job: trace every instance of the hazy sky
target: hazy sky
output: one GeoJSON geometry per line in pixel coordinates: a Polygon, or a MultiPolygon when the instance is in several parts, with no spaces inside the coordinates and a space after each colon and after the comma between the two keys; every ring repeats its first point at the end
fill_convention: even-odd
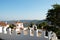
{"type": "Polygon", "coordinates": [[[46,18],[46,14],[48,10],[48,9],[52,8],[51,4],[52,5],[57,3],[60,4],[60,0],[0,0],[0,20],[41,20],[46,18]]]}

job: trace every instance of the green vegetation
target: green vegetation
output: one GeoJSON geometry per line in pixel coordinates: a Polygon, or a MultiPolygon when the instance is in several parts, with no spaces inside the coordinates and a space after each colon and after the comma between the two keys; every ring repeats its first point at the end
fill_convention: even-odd
{"type": "Polygon", "coordinates": [[[10,24],[9,28],[14,29],[12,28],[17,27],[13,24],[10,24]]]}
{"type": "Polygon", "coordinates": [[[31,28],[34,24],[35,23],[30,23],[29,27],[30,26],[31,28]]]}
{"type": "MultiPolygon", "coordinates": [[[[51,6],[54,8],[48,10],[46,20],[48,22],[43,22],[39,24],[35,24],[39,27],[36,28],[41,29],[42,28],[46,30],[47,31],[51,31],[55,32],[58,38],[60,38],[60,5],[59,4],[55,4],[51,6]],[[50,23],[49,24],[49,22],[50,22],[50,23]]],[[[31,23],[30,27],[32,27],[33,23],[31,23]]]]}
{"type": "Polygon", "coordinates": [[[47,22],[43,22],[39,24],[36,24],[38,29],[42,29],[43,28],[47,25],[47,22]]]}
{"type": "Polygon", "coordinates": [[[54,7],[53,8],[49,10],[48,11],[47,16],[47,20],[51,22],[51,24],[56,26],[60,26],[60,5],[56,4],[52,6],[54,7]]]}
{"type": "Polygon", "coordinates": [[[50,29],[48,30],[51,30],[57,34],[58,38],[60,38],[60,5],[58,4],[54,4],[52,9],[49,9],[47,14],[47,18],[46,18],[49,23],[50,21],[52,26],[53,24],[52,28],[51,26],[47,27],[50,29]]]}

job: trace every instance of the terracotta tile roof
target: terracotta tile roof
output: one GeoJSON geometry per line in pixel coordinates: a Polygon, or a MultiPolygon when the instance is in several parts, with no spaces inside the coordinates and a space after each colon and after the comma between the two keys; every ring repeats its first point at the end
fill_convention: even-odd
{"type": "Polygon", "coordinates": [[[5,26],[8,25],[4,22],[0,22],[0,26],[5,26]]]}

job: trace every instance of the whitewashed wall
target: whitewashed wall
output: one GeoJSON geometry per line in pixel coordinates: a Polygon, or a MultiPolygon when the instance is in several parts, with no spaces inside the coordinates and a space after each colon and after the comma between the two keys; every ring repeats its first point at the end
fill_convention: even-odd
{"type": "Polygon", "coordinates": [[[4,26],[4,27],[3,31],[4,29],[4,34],[7,34],[7,28],[10,26],[8,25],[4,26]]]}
{"type": "Polygon", "coordinates": [[[2,33],[2,27],[0,25],[0,33],[2,33]]]}

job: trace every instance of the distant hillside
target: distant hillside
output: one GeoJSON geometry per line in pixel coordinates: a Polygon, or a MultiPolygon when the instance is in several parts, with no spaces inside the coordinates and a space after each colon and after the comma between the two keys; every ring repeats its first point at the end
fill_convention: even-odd
{"type": "MultiPolygon", "coordinates": [[[[31,23],[38,24],[45,21],[46,20],[18,20],[19,22],[23,22],[25,27],[29,26],[31,23]]],[[[18,21],[16,20],[10,20],[12,21],[7,21],[8,24],[12,24],[18,21]]],[[[5,22],[6,22],[6,21],[5,20],[5,22]]]]}

